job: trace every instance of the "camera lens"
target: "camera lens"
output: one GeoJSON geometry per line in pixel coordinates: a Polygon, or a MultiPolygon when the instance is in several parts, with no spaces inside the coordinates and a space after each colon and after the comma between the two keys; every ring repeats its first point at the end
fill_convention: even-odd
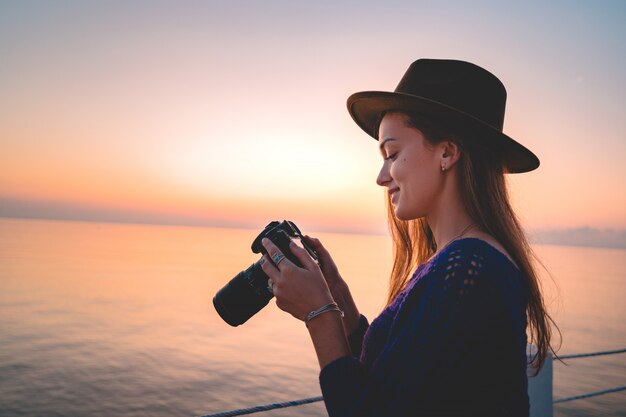
{"type": "Polygon", "coordinates": [[[213,301],[215,309],[225,322],[232,326],[237,326],[242,324],[268,304],[273,297],[273,295],[267,288],[268,277],[261,268],[259,260],[244,271],[241,272],[236,276],[214,296],[213,301]]]}

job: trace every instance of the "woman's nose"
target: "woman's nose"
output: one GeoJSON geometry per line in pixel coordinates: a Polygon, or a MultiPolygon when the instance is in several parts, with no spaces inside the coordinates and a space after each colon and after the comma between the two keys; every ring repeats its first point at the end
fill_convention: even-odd
{"type": "Polygon", "coordinates": [[[380,171],[376,180],[376,183],[380,186],[385,186],[391,179],[388,168],[386,163],[384,163],[380,171]]]}

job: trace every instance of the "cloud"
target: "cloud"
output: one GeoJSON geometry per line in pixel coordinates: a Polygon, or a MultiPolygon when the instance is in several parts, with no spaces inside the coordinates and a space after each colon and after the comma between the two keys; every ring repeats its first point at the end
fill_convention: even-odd
{"type": "MultiPolygon", "coordinates": [[[[215,217],[152,211],[133,210],[119,207],[103,207],[73,202],[20,199],[0,196],[0,217],[60,220],[75,221],[176,225],[185,226],[251,228],[258,227],[258,222],[248,221],[237,221],[230,219],[215,217]]],[[[626,230],[604,229],[585,227],[564,229],[537,229],[528,231],[529,240],[533,244],[551,244],[555,245],[597,247],[626,249],[626,230]]],[[[323,222],[311,221],[306,225],[317,231],[330,231],[344,233],[386,234],[376,227],[359,229],[334,225],[328,225],[323,222]]]]}
{"type": "Polygon", "coordinates": [[[96,222],[147,224],[212,227],[250,227],[254,225],[243,222],[234,222],[227,219],[205,217],[189,215],[180,215],[173,213],[139,210],[132,210],[127,208],[103,207],[93,205],[62,201],[54,201],[0,197],[0,217],[33,219],[96,222]]]}
{"type": "Polygon", "coordinates": [[[626,230],[600,229],[585,227],[580,228],[566,229],[546,229],[536,230],[529,233],[530,239],[532,243],[551,244],[573,246],[579,246],[600,247],[626,249],[626,230]]]}

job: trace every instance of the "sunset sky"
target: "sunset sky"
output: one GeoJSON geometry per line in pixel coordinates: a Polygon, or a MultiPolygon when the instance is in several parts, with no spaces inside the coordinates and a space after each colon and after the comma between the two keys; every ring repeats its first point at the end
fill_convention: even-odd
{"type": "Polygon", "coordinates": [[[385,230],[383,190],[374,183],[381,163],[376,142],[355,126],[346,109],[346,99],[352,93],[365,90],[393,90],[411,62],[422,57],[459,59],[474,62],[496,74],[508,89],[505,132],[537,153],[542,167],[531,173],[509,177],[514,204],[528,229],[592,227],[626,229],[626,1],[439,2],[435,1],[221,1],[4,1],[0,2],[0,216],[13,216],[261,227],[273,219],[291,218],[304,229],[373,232],[385,230]]]}

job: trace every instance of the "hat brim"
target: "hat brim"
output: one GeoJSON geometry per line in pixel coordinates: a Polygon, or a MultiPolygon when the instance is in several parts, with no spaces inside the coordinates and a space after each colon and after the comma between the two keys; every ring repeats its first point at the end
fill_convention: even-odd
{"type": "Polygon", "coordinates": [[[504,168],[509,173],[521,173],[531,171],[537,168],[540,163],[536,155],[524,146],[492,126],[468,114],[446,105],[426,98],[402,93],[375,91],[366,91],[353,94],[348,98],[347,105],[349,113],[358,126],[372,137],[378,140],[378,124],[383,113],[392,110],[406,111],[432,117],[436,120],[446,121],[462,132],[472,132],[472,139],[479,141],[500,157],[504,168]]]}

